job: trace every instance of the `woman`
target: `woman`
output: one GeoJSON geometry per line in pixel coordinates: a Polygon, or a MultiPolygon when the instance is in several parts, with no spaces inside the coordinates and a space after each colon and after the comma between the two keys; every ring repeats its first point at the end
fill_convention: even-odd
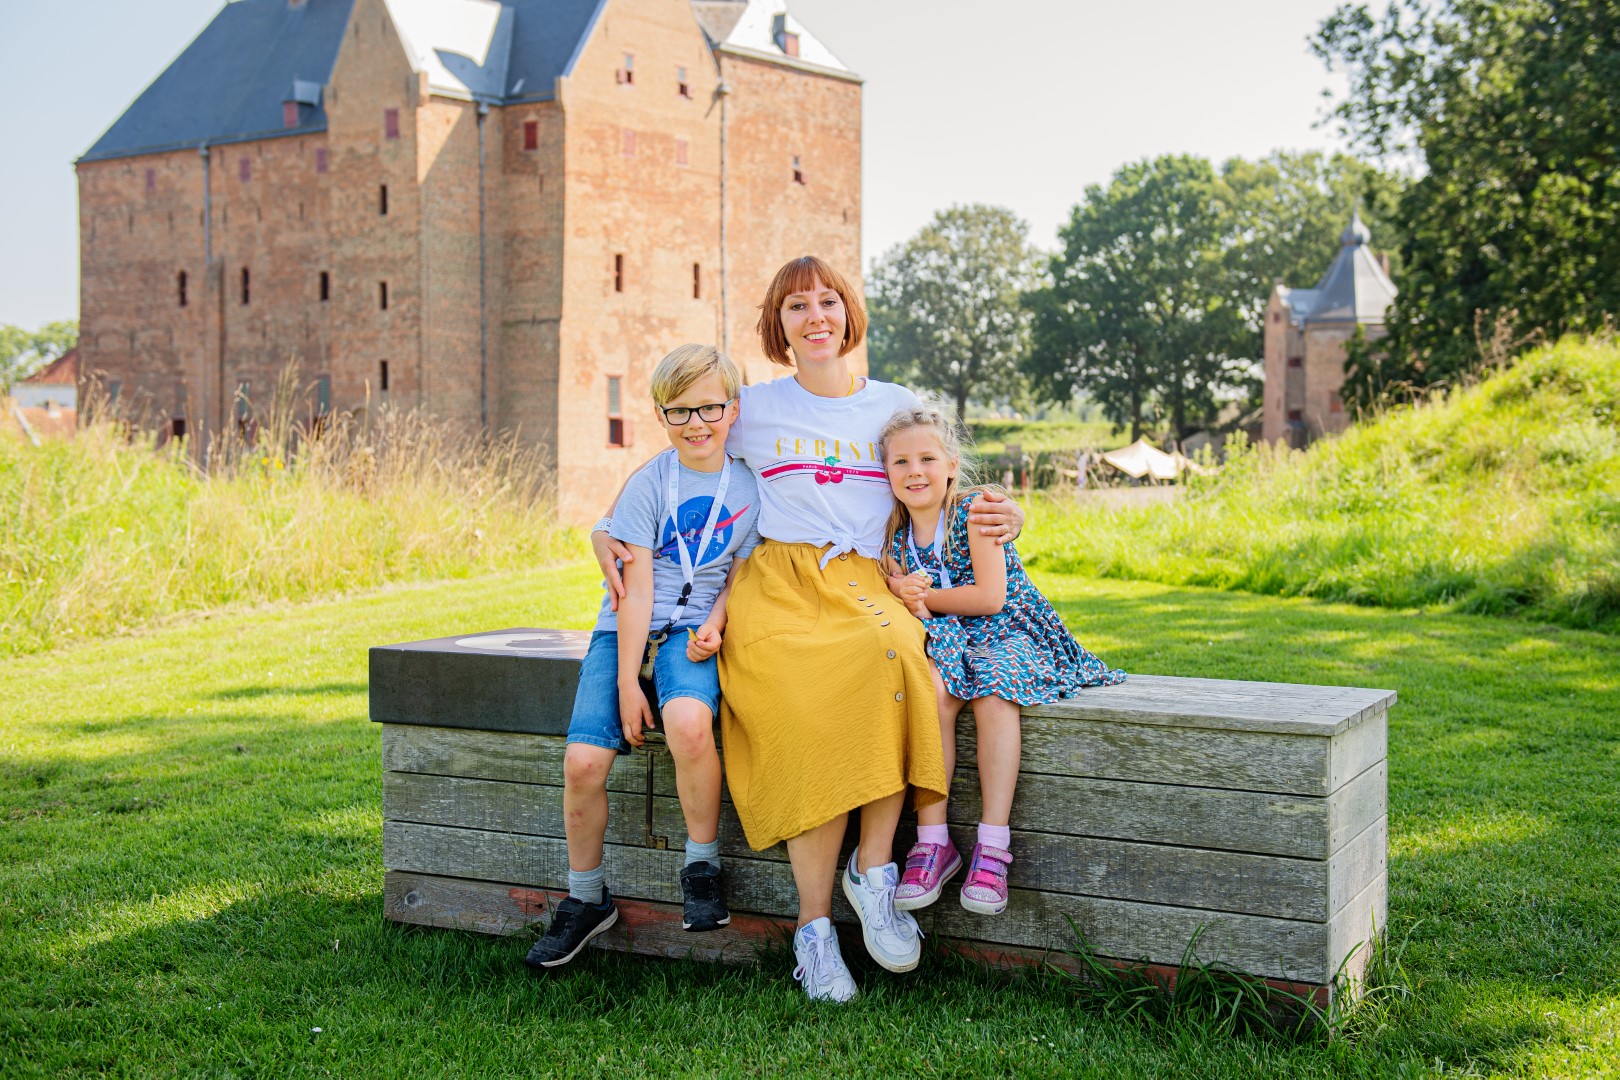
{"type": "MultiPolygon", "coordinates": [[[[933,680],[924,650],[924,630],[889,594],[880,562],[892,497],[876,446],[881,426],[896,409],[919,404],[909,389],[853,375],[845,358],[863,339],[866,320],[860,300],[840,273],[808,255],[784,265],[769,287],[758,325],[764,352],[773,362],[795,369],[792,377],[747,387],[727,447],[756,473],[761,494],[759,526],[764,541],[742,567],[731,592],[729,624],[720,653],[722,735],[728,787],[751,846],[758,850],[785,840],[799,899],[795,974],[811,998],[846,1001],[856,993],[829,920],[835,878],[860,918],[866,947],[881,967],[909,971],[920,961],[921,939],[913,917],[892,907],[899,876],[891,848],[908,785],[922,806],[944,797],[946,785],[933,680]],[[861,809],[859,843],[841,874],[837,861],[850,809],[861,809]]],[[[1010,538],[1022,518],[1015,504],[993,501],[975,519],[989,534],[1010,538]]],[[[609,583],[618,591],[618,545],[600,531],[592,540],[609,583]]]]}

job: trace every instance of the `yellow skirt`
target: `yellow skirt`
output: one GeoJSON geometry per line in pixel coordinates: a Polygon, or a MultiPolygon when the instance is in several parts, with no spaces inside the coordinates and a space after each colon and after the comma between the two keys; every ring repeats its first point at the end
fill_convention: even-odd
{"type": "Polygon", "coordinates": [[[834,557],[823,571],[818,565],[825,548],[766,540],[747,558],[733,586],[719,663],[723,752],[728,787],[751,848],[761,850],[912,785],[918,806],[944,799],[946,789],[936,700],[922,625],[889,592],[879,563],[853,553],[834,557]]]}

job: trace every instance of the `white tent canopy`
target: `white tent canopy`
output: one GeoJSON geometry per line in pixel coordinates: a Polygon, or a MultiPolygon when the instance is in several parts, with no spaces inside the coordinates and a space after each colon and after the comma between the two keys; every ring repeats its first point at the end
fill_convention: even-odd
{"type": "Polygon", "coordinates": [[[1190,469],[1201,473],[1206,471],[1180,453],[1166,454],[1142,438],[1129,446],[1101,454],[1102,460],[1134,478],[1139,479],[1149,475],[1156,480],[1166,481],[1175,479],[1182,471],[1190,469]]]}

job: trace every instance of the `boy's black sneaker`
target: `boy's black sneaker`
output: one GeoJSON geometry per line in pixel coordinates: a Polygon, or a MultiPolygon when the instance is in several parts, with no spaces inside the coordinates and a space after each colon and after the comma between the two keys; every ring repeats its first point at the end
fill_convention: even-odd
{"type": "Polygon", "coordinates": [[[712,931],[729,924],[730,914],[725,901],[720,866],[704,861],[690,864],[684,867],[680,875],[683,898],[683,929],[692,932],[712,931]]]}
{"type": "Polygon", "coordinates": [[[594,906],[570,895],[557,905],[553,918],[545,933],[530,949],[524,961],[530,968],[547,969],[561,966],[572,960],[593,938],[615,925],[618,913],[610,895],[604,890],[603,902],[594,906]]]}

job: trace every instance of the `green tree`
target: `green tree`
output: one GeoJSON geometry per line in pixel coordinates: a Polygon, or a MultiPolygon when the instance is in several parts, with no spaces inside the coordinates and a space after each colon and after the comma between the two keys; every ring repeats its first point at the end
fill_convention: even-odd
{"type": "MultiPolygon", "coordinates": [[[[1357,207],[1381,251],[1395,253],[1403,245],[1405,232],[1396,208],[1405,183],[1403,178],[1344,154],[1327,155],[1313,151],[1300,153],[1279,152],[1258,161],[1231,159],[1222,166],[1222,177],[1232,191],[1235,219],[1231,245],[1234,287],[1257,334],[1262,329],[1263,309],[1278,278],[1295,287],[1309,287],[1327,268],[1340,246],[1340,235],[1357,207]]],[[[1401,275],[1397,258],[1391,273],[1401,275]]]]}
{"type": "Polygon", "coordinates": [[[12,386],[58,358],[76,345],[79,334],[77,320],[61,320],[45,324],[33,332],[10,324],[0,324],[0,393],[9,393],[12,386]]]}
{"type": "Polygon", "coordinates": [[[1161,413],[1178,439],[1192,432],[1194,421],[1213,422],[1222,389],[1250,384],[1259,337],[1246,315],[1247,298],[1235,280],[1232,252],[1238,222],[1232,189],[1207,160],[1185,156],[1168,156],[1124,166],[1106,188],[1092,184],[1060,233],[1064,249],[1050,260],[1052,283],[1026,295],[1034,315],[1033,344],[1026,367],[1037,395],[1058,403],[1084,391],[1116,424],[1129,424],[1133,440],[1141,434],[1151,413],[1161,413]]]}
{"type": "Polygon", "coordinates": [[[960,418],[970,400],[1017,397],[1023,389],[1020,363],[1027,348],[1030,315],[1020,297],[1039,281],[1039,260],[1027,240],[1028,225],[1007,209],[975,204],[938,211],[932,222],[877,261],[867,279],[871,330],[869,352],[874,373],[937,391],[951,398],[960,418]]]}
{"type": "Polygon", "coordinates": [[[1414,155],[1426,169],[1399,199],[1398,213],[1410,226],[1402,252],[1405,269],[1385,340],[1354,350],[1346,396],[1366,400],[1387,396],[1395,387],[1446,384],[1480,364],[1479,328],[1503,319],[1514,337],[1595,330],[1620,310],[1620,104],[1620,0],[1393,0],[1380,19],[1361,3],[1343,5],[1322,24],[1312,46],[1330,68],[1341,67],[1350,75],[1350,93],[1335,111],[1347,132],[1374,155],[1414,155]]]}

